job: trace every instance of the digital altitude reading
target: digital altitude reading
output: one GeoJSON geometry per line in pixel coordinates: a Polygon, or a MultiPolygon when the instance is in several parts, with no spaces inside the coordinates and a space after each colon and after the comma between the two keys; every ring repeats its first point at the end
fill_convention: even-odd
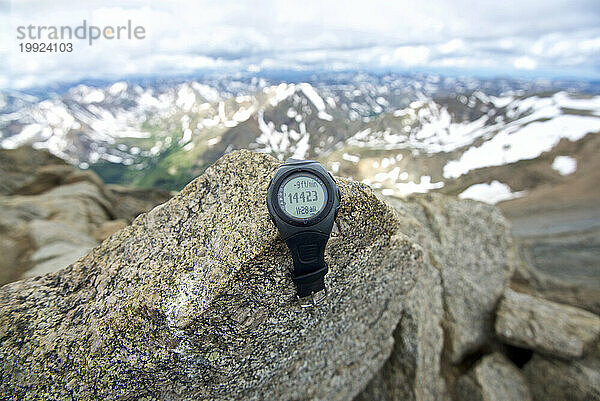
{"type": "Polygon", "coordinates": [[[280,187],[278,193],[278,203],[282,210],[288,215],[294,218],[307,219],[316,215],[323,210],[327,200],[327,194],[324,183],[316,176],[308,173],[299,173],[291,176],[284,181],[280,187]]]}

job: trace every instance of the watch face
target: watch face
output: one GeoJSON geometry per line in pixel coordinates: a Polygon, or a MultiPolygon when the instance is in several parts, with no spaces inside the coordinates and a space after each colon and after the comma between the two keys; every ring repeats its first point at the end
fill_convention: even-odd
{"type": "Polygon", "coordinates": [[[321,179],[313,174],[305,172],[300,172],[291,175],[284,180],[279,187],[277,200],[280,207],[287,216],[296,219],[308,219],[320,213],[325,207],[327,200],[327,193],[325,185],[321,179]]]}

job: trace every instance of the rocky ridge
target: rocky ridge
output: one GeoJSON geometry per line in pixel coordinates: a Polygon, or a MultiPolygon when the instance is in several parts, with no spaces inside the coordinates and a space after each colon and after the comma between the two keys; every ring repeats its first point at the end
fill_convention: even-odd
{"type": "Polygon", "coordinates": [[[339,235],[329,243],[328,303],[308,311],[297,305],[293,283],[289,279],[289,257],[268,216],[264,202],[269,179],[279,163],[267,156],[241,152],[228,155],[168,202],[143,215],[65,270],[35,279],[10,284],[2,287],[0,312],[2,371],[2,392],[16,398],[40,396],[47,392],[57,397],[91,398],[101,396],[109,399],[148,396],[166,399],[217,398],[226,399],[290,399],[306,397],[317,399],[349,399],[364,387],[368,379],[383,363],[392,346],[391,334],[401,312],[399,298],[412,287],[422,256],[422,250],[400,233],[393,211],[362,184],[340,179],[342,202],[338,219],[339,235]]]}
{"type": "Polygon", "coordinates": [[[227,154],[171,200],[138,217],[64,270],[0,287],[0,393],[10,399],[69,398],[145,399],[414,400],[598,399],[599,320],[595,314],[515,291],[511,278],[516,268],[524,274],[506,221],[495,207],[436,194],[382,201],[364,184],[337,177],[343,203],[325,256],[332,268],[327,277],[329,293],[326,304],[308,310],[298,307],[288,270],[292,260],[268,217],[264,201],[267,185],[279,163],[269,156],[244,151],[227,154]]]}
{"type": "Polygon", "coordinates": [[[0,150],[0,240],[0,285],[23,277],[31,277],[55,271],[68,265],[87,253],[114,232],[124,227],[139,214],[168,199],[171,195],[165,190],[136,190],[114,186],[106,186],[94,172],[77,169],[44,151],[23,147],[15,150],[0,150]]]}

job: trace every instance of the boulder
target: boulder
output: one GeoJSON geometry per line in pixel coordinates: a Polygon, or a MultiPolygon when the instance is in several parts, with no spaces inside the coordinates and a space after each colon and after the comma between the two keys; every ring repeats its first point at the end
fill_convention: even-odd
{"type": "Polygon", "coordinates": [[[534,401],[562,400],[569,401],[588,401],[600,399],[600,359],[593,357],[568,361],[536,355],[524,366],[523,372],[529,384],[534,401]]]}
{"type": "Polygon", "coordinates": [[[506,287],[514,269],[514,254],[509,224],[496,207],[479,202],[468,200],[462,200],[438,194],[430,194],[423,196],[416,196],[404,201],[395,201],[393,204],[403,217],[414,216],[423,228],[413,233],[412,238],[426,249],[431,263],[440,273],[444,311],[444,320],[443,324],[447,338],[446,352],[454,365],[490,342],[493,331],[493,324],[496,306],[506,287]]]}
{"type": "Polygon", "coordinates": [[[97,228],[93,231],[92,236],[96,241],[101,242],[107,238],[114,233],[118,231],[127,226],[127,222],[121,218],[116,220],[110,220],[103,223],[97,228]]]}
{"type": "Polygon", "coordinates": [[[495,329],[498,336],[507,343],[551,355],[566,358],[577,358],[583,356],[585,351],[594,346],[600,336],[600,318],[592,313],[570,306],[560,304],[529,295],[520,293],[507,289],[498,308],[495,329]]]}
{"type": "Polygon", "coordinates": [[[0,287],[0,392],[11,399],[40,398],[65,399],[144,399],[351,400],[381,368],[393,348],[393,331],[403,313],[403,300],[423,266],[422,249],[398,230],[400,223],[392,209],[379,199],[364,184],[337,178],[342,195],[335,236],[330,239],[325,255],[331,269],[325,279],[329,292],[325,302],[308,310],[299,306],[289,271],[292,262],[288,251],[270,220],[265,203],[268,183],[279,163],[269,156],[244,151],[229,153],[169,201],[143,215],[64,270],[0,287]]]}
{"type": "Polygon", "coordinates": [[[34,253],[32,263],[32,267],[23,273],[24,278],[40,276],[49,273],[55,272],[67,266],[89,252],[93,248],[90,246],[79,246],[68,243],[51,243],[53,244],[41,248],[34,253]],[[39,257],[40,254],[46,254],[48,253],[56,253],[53,257],[45,259],[46,260],[36,262],[35,257],[39,257]]]}
{"type": "Polygon", "coordinates": [[[111,195],[114,200],[113,213],[115,218],[125,220],[130,222],[141,213],[147,212],[157,205],[165,202],[171,198],[172,194],[168,191],[162,189],[152,188],[145,189],[139,188],[131,188],[112,184],[106,186],[111,195]]]}
{"type": "Polygon", "coordinates": [[[91,170],[79,170],[72,166],[64,164],[54,164],[38,167],[35,171],[31,165],[32,174],[26,179],[11,193],[17,195],[38,195],[59,186],[81,182],[87,182],[94,185],[102,192],[103,197],[108,198],[109,196],[104,190],[104,184],[99,176],[91,170]]]}
{"type": "Polygon", "coordinates": [[[0,214],[0,285],[17,280],[29,266],[27,259],[31,249],[31,244],[27,229],[24,225],[6,226],[2,224],[1,212],[0,214]]]}
{"type": "Polygon", "coordinates": [[[38,167],[50,165],[58,165],[67,166],[66,162],[44,150],[37,150],[27,146],[15,149],[0,149],[0,187],[0,195],[8,195],[17,190],[30,180],[34,174],[33,173],[38,167]]]}
{"type": "Polygon", "coordinates": [[[20,186],[15,189],[11,194],[20,195],[35,195],[40,194],[61,184],[65,177],[71,173],[74,169],[72,166],[61,164],[54,164],[52,165],[44,166],[40,167],[32,174],[23,181],[20,186]]]}
{"type": "Polygon", "coordinates": [[[363,400],[448,400],[460,371],[455,365],[465,357],[476,352],[493,341],[493,323],[495,307],[507,283],[513,267],[509,226],[497,209],[479,202],[462,200],[439,194],[429,194],[401,200],[392,198],[388,199],[399,215],[400,230],[424,248],[424,266],[419,275],[415,287],[404,299],[404,311],[394,335],[396,342],[390,359],[357,399],[363,400]]]}
{"type": "Polygon", "coordinates": [[[494,353],[483,358],[465,375],[458,380],[455,393],[458,400],[465,401],[530,401],[532,398],[529,388],[520,370],[515,366],[505,357],[499,353],[494,353]]]}
{"type": "Polygon", "coordinates": [[[442,290],[439,272],[426,262],[418,277],[416,285],[407,296],[404,303],[404,308],[397,327],[394,331],[394,345],[391,355],[385,364],[371,380],[366,388],[356,397],[354,401],[379,401],[444,400],[449,399],[446,383],[442,373],[442,356],[444,337],[442,326],[443,317],[442,290]]]}
{"type": "Polygon", "coordinates": [[[80,170],[41,150],[25,147],[14,150],[0,150],[0,172],[3,181],[0,187],[0,215],[0,285],[25,277],[29,277],[61,269],[73,262],[111,234],[123,227],[139,214],[168,199],[169,193],[165,191],[135,189],[110,190],[94,172],[80,170]],[[52,257],[43,256],[50,252],[52,257]]]}
{"type": "Polygon", "coordinates": [[[50,244],[57,243],[67,243],[92,247],[96,246],[97,242],[84,231],[80,230],[78,227],[74,227],[59,220],[48,220],[36,219],[29,222],[29,235],[35,248],[40,249],[50,244]]]}
{"type": "Polygon", "coordinates": [[[83,220],[85,225],[89,223],[93,225],[97,225],[113,217],[111,211],[112,205],[111,200],[107,198],[102,188],[92,183],[83,181],[58,186],[38,197],[36,201],[41,202],[54,210],[54,218],[69,222],[75,226],[79,221],[83,220]]]}
{"type": "Polygon", "coordinates": [[[518,291],[559,303],[574,306],[591,312],[600,315],[600,282],[597,272],[597,262],[600,258],[600,227],[579,232],[569,231],[569,234],[538,236],[531,238],[518,238],[520,258],[520,262],[511,280],[511,287],[518,291]]]}
{"type": "Polygon", "coordinates": [[[466,356],[479,350],[493,340],[493,323],[495,306],[503,292],[513,268],[510,230],[507,222],[494,207],[473,201],[462,200],[439,194],[418,195],[402,200],[393,198],[387,199],[399,214],[400,230],[425,249],[425,263],[415,287],[404,300],[404,312],[395,333],[396,342],[393,353],[384,367],[373,379],[358,399],[371,400],[434,400],[449,399],[454,382],[460,372],[453,366],[466,356]]]}
{"type": "Polygon", "coordinates": [[[35,247],[30,236],[28,221],[38,218],[48,218],[47,212],[32,205],[24,205],[24,207],[17,207],[18,202],[8,196],[0,196],[0,285],[19,279],[25,270],[30,267],[29,258],[31,252],[35,250],[35,247]]]}

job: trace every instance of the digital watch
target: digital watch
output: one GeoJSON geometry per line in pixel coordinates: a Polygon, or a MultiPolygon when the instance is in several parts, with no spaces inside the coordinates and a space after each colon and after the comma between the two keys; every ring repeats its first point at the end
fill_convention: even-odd
{"type": "Polygon", "coordinates": [[[267,199],[267,206],[272,220],[277,227],[282,238],[290,249],[293,262],[292,278],[297,288],[297,294],[303,306],[315,305],[324,299],[326,292],[324,278],[328,271],[328,266],[324,259],[324,253],[340,204],[340,191],[330,173],[317,161],[288,159],[276,172],[269,185],[267,199]]]}

